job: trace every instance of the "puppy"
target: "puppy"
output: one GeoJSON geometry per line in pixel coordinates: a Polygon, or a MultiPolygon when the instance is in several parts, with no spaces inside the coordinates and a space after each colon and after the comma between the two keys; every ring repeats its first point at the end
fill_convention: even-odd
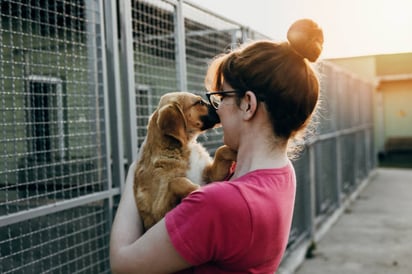
{"type": "Polygon", "coordinates": [[[223,180],[228,174],[231,166],[236,159],[236,152],[226,146],[222,146],[217,149],[213,161],[203,146],[197,142],[197,137],[206,130],[214,127],[221,122],[214,108],[199,96],[186,92],[173,92],[162,96],[158,106],[149,119],[146,137],[139,152],[140,157],[137,163],[134,181],[134,193],[137,206],[142,219],[145,230],[147,230],[161,219],[165,214],[179,203],[184,197],[204,184],[214,181],[223,180]]]}

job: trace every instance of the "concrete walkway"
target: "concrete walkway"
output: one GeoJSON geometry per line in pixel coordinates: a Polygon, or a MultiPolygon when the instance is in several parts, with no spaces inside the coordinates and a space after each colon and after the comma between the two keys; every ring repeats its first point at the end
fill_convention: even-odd
{"type": "Polygon", "coordinates": [[[354,203],[347,208],[345,212],[320,241],[317,245],[314,258],[305,260],[295,273],[300,274],[323,274],[327,273],[340,274],[412,274],[412,169],[382,169],[377,170],[376,174],[360,194],[354,203]]]}

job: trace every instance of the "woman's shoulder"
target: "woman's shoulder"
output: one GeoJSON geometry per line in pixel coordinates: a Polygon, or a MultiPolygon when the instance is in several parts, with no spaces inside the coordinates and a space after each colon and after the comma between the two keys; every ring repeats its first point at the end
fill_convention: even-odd
{"type": "Polygon", "coordinates": [[[222,182],[214,182],[206,185],[192,193],[191,196],[193,195],[201,197],[201,198],[213,203],[227,203],[237,198],[241,198],[241,194],[237,186],[233,182],[227,181],[222,182]]]}

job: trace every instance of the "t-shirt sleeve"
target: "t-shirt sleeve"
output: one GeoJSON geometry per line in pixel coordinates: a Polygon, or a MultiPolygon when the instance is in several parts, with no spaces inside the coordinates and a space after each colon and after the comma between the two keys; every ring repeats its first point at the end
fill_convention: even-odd
{"type": "Polygon", "coordinates": [[[239,191],[232,185],[225,183],[213,183],[213,185],[206,186],[199,190],[194,192],[187,197],[174,209],[167,214],[165,218],[167,230],[172,243],[181,256],[194,265],[199,265],[207,262],[214,261],[224,260],[240,252],[245,252],[245,247],[250,240],[252,228],[251,222],[251,218],[247,204],[239,191]]]}

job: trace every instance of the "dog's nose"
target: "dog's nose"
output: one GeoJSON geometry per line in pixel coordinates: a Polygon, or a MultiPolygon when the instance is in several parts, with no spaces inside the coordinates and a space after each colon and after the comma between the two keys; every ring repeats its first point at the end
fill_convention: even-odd
{"type": "Polygon", "coordinates": [[[208,107],[208,111],[209,115],[210,116],[212,120],[215,124],[220,123],[220,120],[219,115],[218,115],[216,110],[213,106],[209,105],[208,107]]]}
{"type": "Polygon", "coordinates": [[[207,115],[202,117],[203,126],[202,130],[207,130],[205,129],[213,128],[216,124],[220,123],[220,119],[216,111],[216,109],[209,104],[208,105],[208,113],[207,115]]]}

